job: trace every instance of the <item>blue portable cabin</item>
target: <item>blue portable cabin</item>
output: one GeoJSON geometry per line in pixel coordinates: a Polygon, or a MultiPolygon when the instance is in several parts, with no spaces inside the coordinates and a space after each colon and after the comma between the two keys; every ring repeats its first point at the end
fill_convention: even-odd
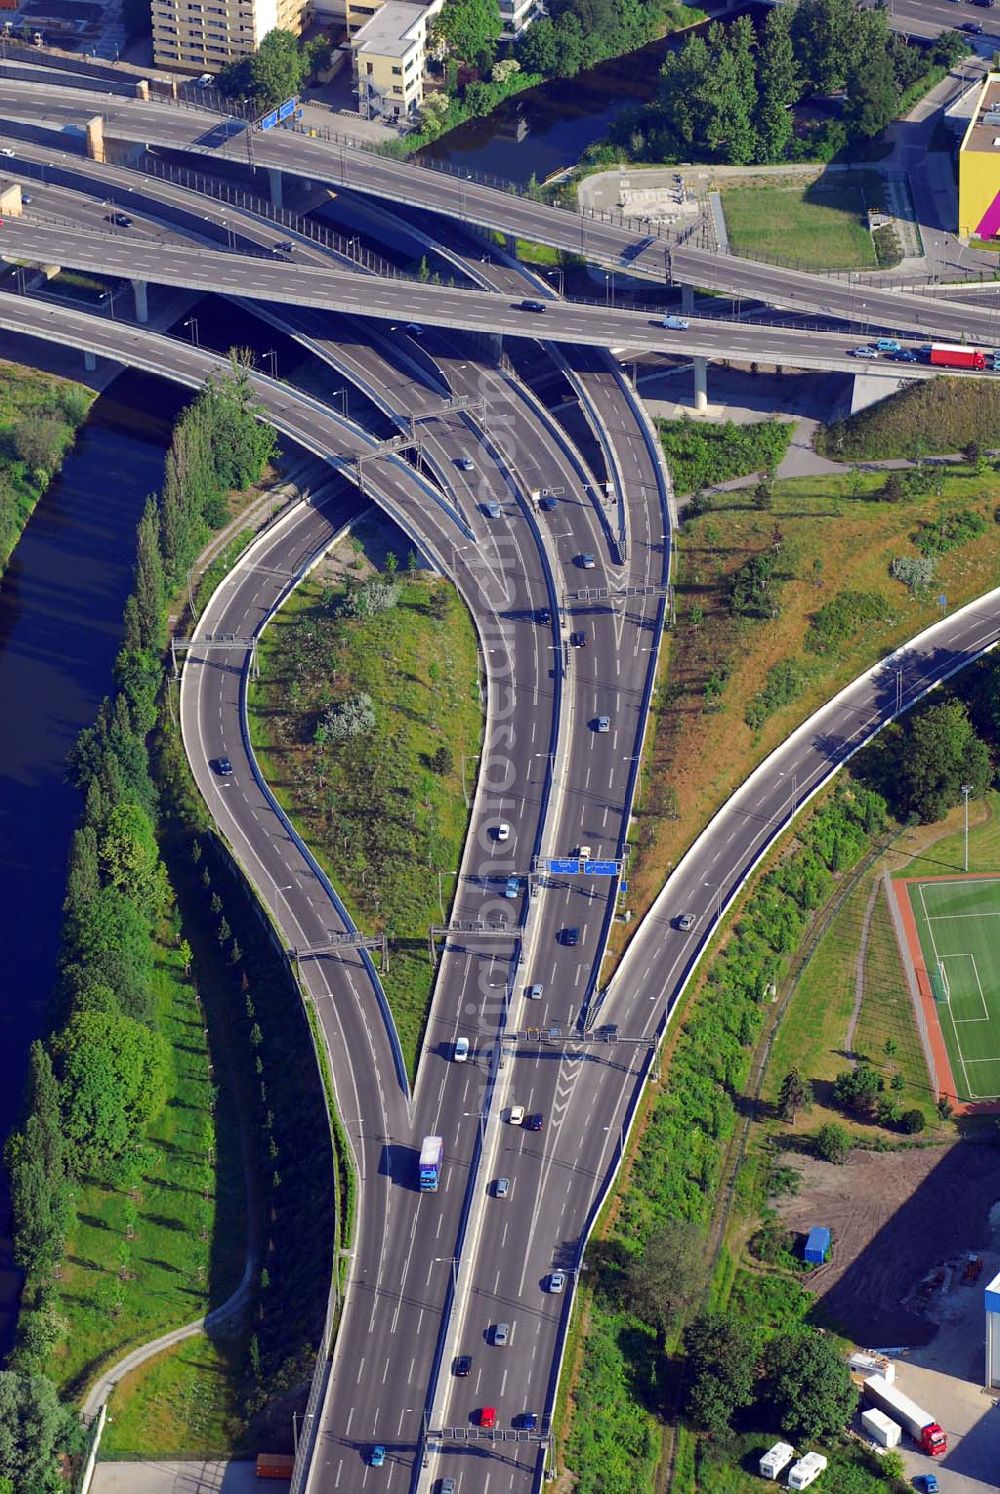
{"type": "Polygon", "coordinates": [[[803,1255],[805,1262],[813,1264],[824,1264],[829,1254],[831,1246],[831,1230],[827,1227],[816,1226],[810,1229],[804,1246],[803,1255]]]}

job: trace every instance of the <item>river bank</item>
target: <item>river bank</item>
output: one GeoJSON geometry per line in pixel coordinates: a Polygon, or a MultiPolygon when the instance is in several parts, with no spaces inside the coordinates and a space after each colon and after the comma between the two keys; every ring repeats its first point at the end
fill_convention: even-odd
{"type": "MultiPolygon", "coordinates": [[[[8,996],[0,1011],[0,1133],[5,1139],[21,1116],[29,1043],[43,1031],[54,974],[69,845],[79,811],[79,797],[64,779],[65,756],[81,728],[91,722],[110,683],[111,665],[120,640],[122,608],[130,585],[136,526],[147,492],[159,484],[166,439],[175,409],[173,392],[143,375],[124,374],[111,393],[97,399],[61,472],[40,498],[7,567],[0,590],[0,711],[6,727],[0,738],[0,918],[8,996]]],[[[15,1315],[17,1280],[10,1266],[6,1177],[0,1181],[4,1236],[0,1244],[0,1349],[8,1348],[15,1315]]]]}

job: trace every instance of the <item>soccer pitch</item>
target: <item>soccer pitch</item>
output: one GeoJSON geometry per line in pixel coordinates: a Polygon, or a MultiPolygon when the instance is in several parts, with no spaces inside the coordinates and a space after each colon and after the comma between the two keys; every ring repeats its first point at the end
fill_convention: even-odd
{"type": "Polygon", "coordinates": [[[930,986],[936,998],[934,1003],[960,1098],[982,1100],[1000,1098],[1000,877],[909,881],[908,892],[930,986]]]}

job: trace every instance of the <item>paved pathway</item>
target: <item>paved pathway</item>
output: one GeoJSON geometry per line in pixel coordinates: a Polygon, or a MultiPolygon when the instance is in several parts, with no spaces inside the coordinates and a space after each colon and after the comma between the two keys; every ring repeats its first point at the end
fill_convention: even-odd
{"type": "Polygon", "coordinates": [[[176,1460],[164,1462],[140,1461],[98,1464],[92,1484],[93,1494],[247,1494],[262,1487],[277,1494],[290,1488],[286,1480],[269,1480],[262,1485],[256,1479],[254,1462],[176,1460]]]}

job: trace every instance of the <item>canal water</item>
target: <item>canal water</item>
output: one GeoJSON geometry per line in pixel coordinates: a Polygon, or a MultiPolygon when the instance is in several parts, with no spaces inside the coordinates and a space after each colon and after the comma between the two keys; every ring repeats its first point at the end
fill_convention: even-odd
{"type": "MultiPolygon", "coordinates": [[[[576,165],[586,147],[606,137],[613,122],[624,110],[648,104],[654,97],[660,69],[668,52],[680,48],[693,30],[701,30],[709,21],[651,42],[636,51],[606,61],[571,78],[551,80],[505,101],[486,118],[468,120],[420,151],[417,158],[424,161],[442,160],[454,168],[494,175],[523,186],[534,176],[540,183],[556,171],[576,165]]],[[[747,7],[756,24],[766,11],[765,5],[747,7]]],[[[726,11],[727,21],[748,9],[726,11]]]]}
{"type": "MultiPolygon", "coordinates": [[[[93,721],[101,698],[108,692],[133,565],[136,528],[147,494],[160,486],[164,455],[174,417],[188,395],[146,375],[124,372],[96,403],[61,473],[38,504],[0,584],[0,922],[4,995],[0,1003],[0,1139],[20,1121],[29,1044],[45,1031],[47,1005],[55,972],[68,851],[80,808],[78,794],[64,781],[65,756],[81,728],[93,721]]],[[[8,1348],[16,1311],[17,1282],[10,1268],[6,1179],[0,1176],[0,1352],[8,1348]]]]}

